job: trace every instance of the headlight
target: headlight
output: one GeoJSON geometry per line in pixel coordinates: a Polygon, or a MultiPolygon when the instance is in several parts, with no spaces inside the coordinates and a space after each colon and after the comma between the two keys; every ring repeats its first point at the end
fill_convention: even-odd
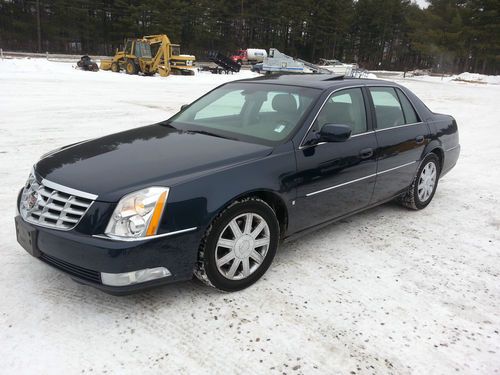
{"type": "Polygon", "coordinates": [[[119,202],[105,230],[105,234],[110,237],[135,238],[146,237],[156,235],[168,195],[169,189],[164,187],[150,187],[124,196],[119,202]]]}

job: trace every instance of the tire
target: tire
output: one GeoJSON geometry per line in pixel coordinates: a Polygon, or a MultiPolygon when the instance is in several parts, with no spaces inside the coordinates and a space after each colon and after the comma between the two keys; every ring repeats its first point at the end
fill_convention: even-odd
{"type": "Polygon", "coordinates": [[[440,172],[440,159],[433,153],[429,153],[421,163],[418,169],[415,177],[411,185],[406,192],[400,196],[399,201],[405,207],[415,210],[420,210],[426,207],[432,200],[437,188],[440,172]],[[433,182],[431,177],[427,177],[427,182],[425,182],[426,176],[431,176],[434,174],[433,182]]]}
{"type": "Polygon", "coordinates": [[[114,72],[120,72],[120,67],[118,63],[117,62],[113,62],[111,65],[111,71],[114,72]]]}
{"type": "Polygon", "coordinates": [[[195,276],[205,284],[223,291],[232,292],[245,289],[260,279],[270,266],[275,256],[279,240],[279,224],[274,211],[268,204],[257,198],[249,198],[232,203],[213,220],[200,244],[199,258],[195,268],[195,276]],[[241,236],[234,235],[234,225],[238,225],[241,236]],[[252,222],[247,227],[247,221],[250,216],[252,222]],[[258,242],[267,244],[260,247],[258,242]]]}
{"type": "Polygon", "coordinates": [[[133,61],[129,60],[126,64],[126,73],[130,75],[134,75],[137,74],[138,71],[137,66],[133,61]]]}

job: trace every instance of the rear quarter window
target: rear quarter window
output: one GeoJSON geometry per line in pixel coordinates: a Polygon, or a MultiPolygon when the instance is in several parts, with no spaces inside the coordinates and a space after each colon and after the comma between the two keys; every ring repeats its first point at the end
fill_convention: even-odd
{"type": "Polygon", "coordinates": [[[413,107],[413,106],[404,93],[399,89],[397,89],[397,93],[401,103],[405,118],[405,123],[408,124],[416,123],[420,122],[420,121],[417,114],[413,107]]]}

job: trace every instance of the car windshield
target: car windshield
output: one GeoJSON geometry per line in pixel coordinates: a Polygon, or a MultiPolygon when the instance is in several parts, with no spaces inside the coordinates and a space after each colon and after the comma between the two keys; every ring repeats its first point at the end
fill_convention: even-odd
{"type": "Polygon", "coordinates": [[[211,92],[168,120],[168,124],[182,130],[199,132],[212,135],[250,142],[268,144],[274,144],[284,141],[293,133],[321,91],[316,89],[291,86],[254,83],[232,83],[223,86],[211,92]]]}

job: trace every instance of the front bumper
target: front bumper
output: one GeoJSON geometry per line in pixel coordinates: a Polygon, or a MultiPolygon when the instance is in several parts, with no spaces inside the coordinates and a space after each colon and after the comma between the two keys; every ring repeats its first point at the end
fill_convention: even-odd
{"type": "Polygon", "coordinates": [[[194,265],[197,259],[197,253],[202,234],[200,230],[196,230],[171,236],[131,242],[98,238],[72,231],[60,231],[32,225],[24,221],[20,215],[15,218],[17,226],[22,226],[35,233],[32,255],[45,262],[65,272],[78,282],[92,286],[112,294],[126,294],[139,290],[176,281],[192,279],[194,265]],[[165,267],[170,271],[171,276],[142,283],[119,287],[104,285],[100,277],[100,272],[113,273],[121,273],[156,267],[165,267]]]}

